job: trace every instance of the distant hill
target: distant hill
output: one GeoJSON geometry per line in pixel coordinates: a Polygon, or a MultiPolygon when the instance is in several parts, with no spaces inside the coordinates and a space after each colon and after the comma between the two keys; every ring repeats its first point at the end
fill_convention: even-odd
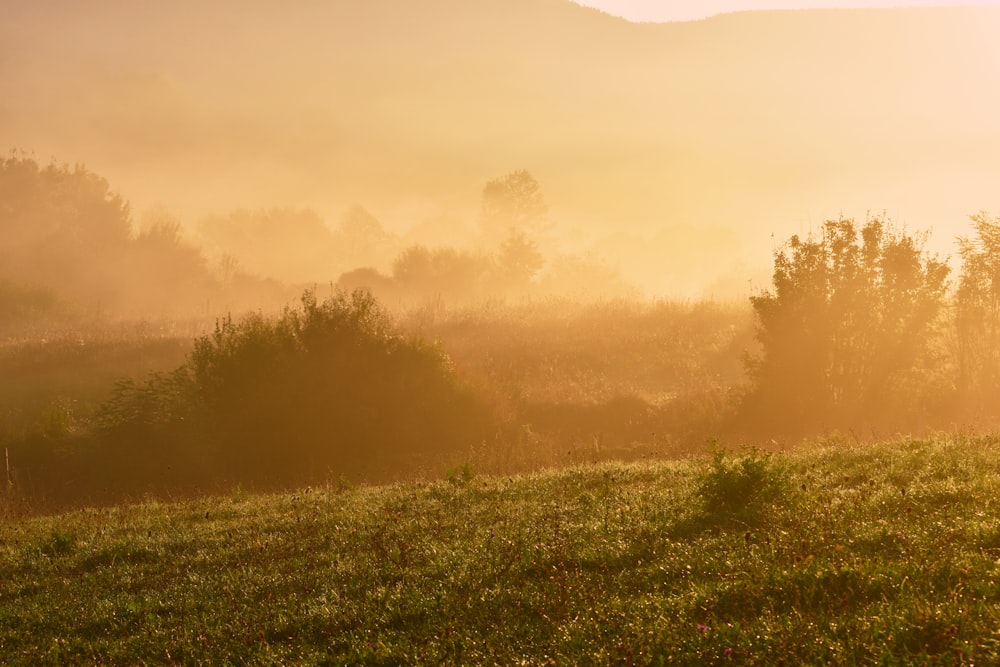
{"type": "Polygon", "coordinates": [[[656,290],[695,293],[728,276],[736,285],[769,261],[772,231],[779,240],[832,216],[884,211],[912,227],[936,226],[941,248],[964,229],[964,215],[983,209],[1000,211],[1000,120],[1000,8],[756,12],[732,14],[692,23],[633,24],[563,0],[402,0],[330,1],[221,0],[150,3],[110,0],[88,2],[11,0],[0,17],[0,141],[44,158],[86,162],[141,206],[161,200],[189,221],[209,211],[272,205],[311,205],[332,218],[359,201],[391,228],[405,228],[445,213],[473,222],[483,182],[515,168],[531,169],[548,197],[559,241],[627,264],[627,274],[656,290]]]}

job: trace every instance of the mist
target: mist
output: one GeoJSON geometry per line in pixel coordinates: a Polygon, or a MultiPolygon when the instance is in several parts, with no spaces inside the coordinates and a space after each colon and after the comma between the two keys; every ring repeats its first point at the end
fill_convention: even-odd
{"type": "Polygon", "coordinates": [[[997,664],[1000,458],[1000,8],[754,11],[672,23],[632,23],[570,0],[175,0],[5,0],[0,25],[0,662],[15,664],[997,664]]]}
{"type": "Polygon", "coordinates": [[[794,442],[835,432],[872,435],[995,423],[994,276],[1000,103],[1000,9],[982,8],[745,12],[689,23],[633,24],[566,0],[376,0],[368,3],[180,2],[166,7],[105,0],[83,6],[55,1],[10,3],[0,21],[0,128],[10,150],[0,162],[0,364],[22,389],[7,387],[0,438],[35,455],[33,489],[82,463],[83,450],[113,459],[137,438],[152,459],[135,454],[157,489],[239,484],[290,488],[339,471],[376,482],[411,477],[447,460],[501,473],[602,458],[672,457],[703,450],[707,442],[794,442]],[[156,482],[152,447],[184,441],[198,468],[156,482]],[[362,434],[373,411],[388,411],[375,460],[336,433],[362,434]],[[273,478],[252,466],[226,473],[244,440],[275,470],[273,478]],[[295,434],[298,464],[283,471],[276,453],[284,427],[295,434]],[[334,419],[352,427],[313,423],[311,416],[359,396],[370,396],[334,419]],[[426,397],[437,437],[405,398],[426,397]],[[334,379],[351,377],[357,396],[334,379]]]}
{"type": "MultiPolygon", "coordinates": [[[[0,66],[5,93],[0,118],[8,143],[40,159],[84,164],[110,181],[138,213],[160,204],[180,221],[189,240],[203,246],[218,240],[199,236],[205,219],[230,217],[235,211],[312,210],[332,234],[355,205],[369,212],[387,233],[413,244],[492,250],[475,241],[484,183],[523,168],[537,179],[549,204],[547,235],[537,240],[546,256],[596,257],[647,297],[747,297],[749,283],[765,280],[775,238],[818,230],[826,218],[883,213],[912,229],[934,229],[933,248],[950,255],[972,212],[995,209],[998,87],[997,9],[918,9],[741,13],[694,23],[631,24],[563,0],[401,3],[301,3],[293,10],[263,1],[242,12],[223,1],[148,7],[108,0],[79,7],[69,2],[10,3],[0,24],[6,55],[0,66]],[[426,234],[433,221],[455,220],[454,239],[426,234]]],[[[287,281],[336,279],[309,257],[291,254],[266,269],[266,276],[287,281]]],[[[377,256],[361,256],[356,264],[387,271],[400,244],[377,256]]]]}

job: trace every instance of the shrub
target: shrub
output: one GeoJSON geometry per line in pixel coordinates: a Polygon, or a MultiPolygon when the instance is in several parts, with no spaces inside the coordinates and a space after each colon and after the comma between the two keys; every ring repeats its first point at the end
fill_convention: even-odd
{"type": "Polygon", "coordinates": [[[924,252],[925,236],[908,233],[879,218],[870,219],[859,229],[853,220],[843,218],[825,223],[818,238],[799,239],[796,235],[774,255],[773,289],[750,298],[756,317],[760,355],[748,358],[748,370],[754,386],[744,410],[750,421],[772,433],[779,429],[794,436],[837,428],[848,428],[917,420],[934,390],[933,375],[942,362],[935,353],[936,326],[944,308],[949,268],[945,262],[924,252]]]}
{"type": "Polygon", "coordinates": [[[432,457],[462,456],[491,432],[489,415],[472,394],[457,382],[447,358],[438,348],[423,341],[399,335],[386,312],[369,293],[358,290],[349,295],[341,292],[319,303],[311,291],[304,294],[299,308],[287,308],[278,319],[256,314],[235,322],[230,316],[218,322],[213,333],[198,338],[185,366],[171,374],[154,376],[146,384],[123,383],[102,412],[105,427],[116,433],[144,431],[186,437],[195,429],[216,458],[216,473],[229,481],[261,486],[279,486],[307,482],[344,474],[370,479],[392,477],[431,463],[432,457]]]}
{"type": "Polygon", "coordinates": [[[710,514],[731,514],[745,517],[762,509],[763,505],[781,496],[790,489],[790,472],[785,464],[774,459],[773,455],[751,447],[739,456],[722,449],[716,451],[711,462],[698,487],[698,494],[710,514]]]}

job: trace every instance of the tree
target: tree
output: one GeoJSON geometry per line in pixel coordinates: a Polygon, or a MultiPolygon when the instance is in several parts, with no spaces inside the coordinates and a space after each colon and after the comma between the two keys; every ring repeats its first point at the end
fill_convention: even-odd
{"type": "Polygon", "coordinates": [[[484,187],[482,194],[480,225],[484,234],[490,242],[496,243],[515,234],[521,234],[531,237],[537,235],[541,230],[549,209],[538,183],[531,173],[524,169],[511,172],[502,177],[488,181],[484,187]]]}
{"type": "Polygon", "coordinates": [[[149,210],[142,216],[140,226],[130,247],[129,296],[133,310],[174,314],[189,312],[194,305],[204,301],[215,289],[217,285],[199,248],[184,240],[180,221],[160,206],[149,210]]]}
{"type": "Polygon", "coordinates": [[[449,247],[429,249],[419,244],[405,249],[393,262],[392,277],[403,292],[413,296],[434,297],[443,297],[454,300],[467,300],[480,297],[492,266],[488,257],[449,247]]]}
{"type": "Polygon", "coordinates": [[[32,158],[13,155],[0,161],[0,278],[19,283],[45,286],[77,299],[98,301],[107,299],[117,292],[120,282],[119,267],[130,241],[131,225],[129,205],[121,196],[111,191],[107,181],[84,167],[53,164],[41,168],[32,158]]]}
{"type": "Polygon", "coordinates": [[[517,290],[526,288],[545,263],[544,257],[538,249],[537,244],[531,240],[522,232],[512,231],[500,246],[497,256],[497,260],[501,286],[517,290]]]}
{"type": "Polygon", "coordinates": [[[198,226],[199,235],[210,255],[218,257],[229,254],[237,258],[249,273],[289,281],[312,281],[332,278],[332,260],[336,255],[336,239],[319,214],[308,208],[273,208],[259,211],[237,210],[226,216],[211,216],[201,220],[198,226]]]}
{"type": "Polygon", "coordinates": [[[846,427],[877,422],[889,407],[913,406],[917,400],[934,327],[943,308],[948,265],[923,251],[924,239],[904,233],[878,217],[867,221],[859,233],[853,220],[842,219],[825,222],[820,239],[792,237],[787,246],[776,252],[772,290],[750,298],[756,317],[760,355],[747,360],[753,386],[746,408],[768,420],[802,432],[819,427],[846,427]]]}
{"type": "Polygon", "coordinates": [[[340,264],[350,268],[382,264],[393,252],[397,246],[397,239],[385,229],[379,220],[361,206],[355,204],[345,214],[339,226],[334,232],[336,251],[336,258],[340,264]]]}
{"type": "Polygon", "coordinates": [[[971,217],[975,233],[974,237],[963,237],[959,239],[960,254],[963,261],[961,274],[956,292],[956,332],[959,390],[966,405],[982,410],[985,401],[994,401],[1000,394],[1000,217],[994,219],[982,212],[971,217]]]}

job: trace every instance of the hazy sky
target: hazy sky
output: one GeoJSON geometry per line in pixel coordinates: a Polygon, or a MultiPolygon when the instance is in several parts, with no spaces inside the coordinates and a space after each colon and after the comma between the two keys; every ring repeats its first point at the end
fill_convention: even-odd
{"type": "Polygon", "coordinates": [[[876,0],[867,2],[856,0],[575,0],[580,4],[597,8],[609,13],[635,21],[661,21],[694,20],[720,13],[761,9],[786,9],[868,7],[891,7],[908,6],[912,7],[959,6],[1000,6],[1000,0],[876,0]]]}

